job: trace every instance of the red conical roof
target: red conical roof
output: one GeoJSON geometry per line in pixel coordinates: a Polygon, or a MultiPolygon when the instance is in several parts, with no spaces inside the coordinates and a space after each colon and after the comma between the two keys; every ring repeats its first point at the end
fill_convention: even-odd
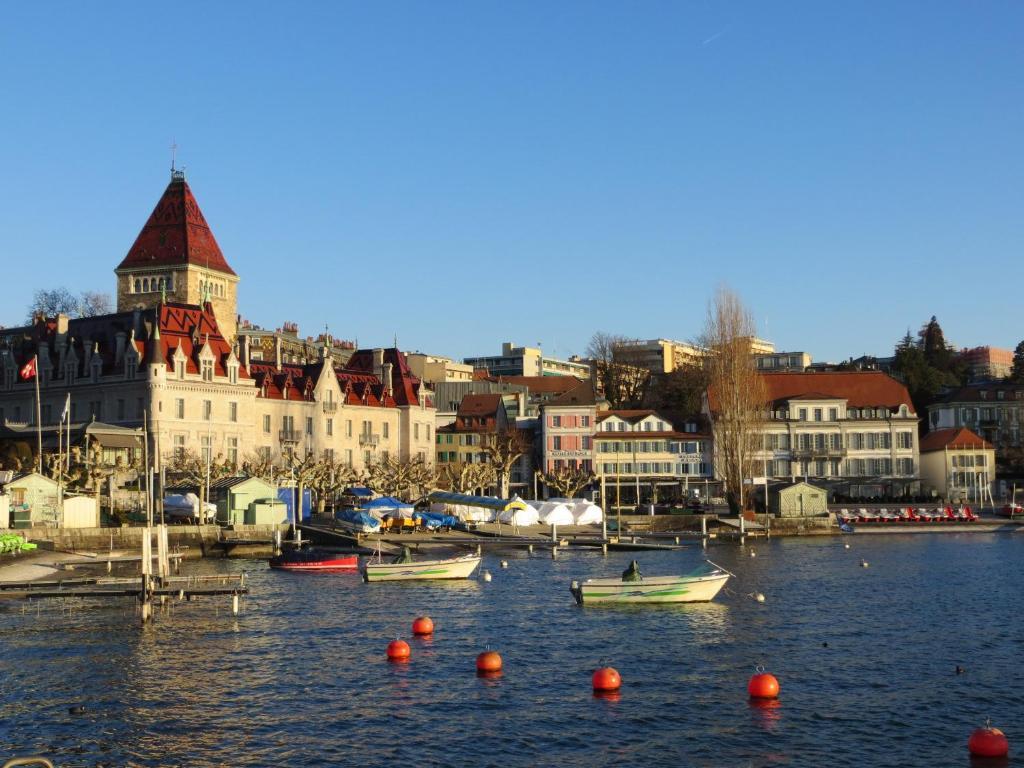
{"type": "Polygon", "coordinates": [[[176,172],[137,238],[118,269],[191,264],[233,275],[236,274],[227,263],[184,177],[180,172],[176,172]]]}

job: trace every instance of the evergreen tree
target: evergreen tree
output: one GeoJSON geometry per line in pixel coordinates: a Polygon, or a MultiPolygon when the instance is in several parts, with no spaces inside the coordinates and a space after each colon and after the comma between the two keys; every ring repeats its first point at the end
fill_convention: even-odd
{"type": "Polygon", "coordinates": [[[1024,341],[1021,341],[1016,347],[1014,353],[1012,366],[1009,378],[1010,381],[1016,383],[1024,383],[1024,341]]]}

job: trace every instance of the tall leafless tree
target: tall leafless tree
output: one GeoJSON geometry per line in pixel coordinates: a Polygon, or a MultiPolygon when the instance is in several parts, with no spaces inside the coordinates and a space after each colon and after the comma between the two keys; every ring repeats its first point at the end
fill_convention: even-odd
{"type": "Polygon", "coordinates": [[[622,336],[599,331],[593,335],[586,349],[586,354],[592,362],[597,385],[613,408],[636,407],[642,403],[651,375],[649,370],[629,360],[629,356],[623,353],[623,346],[628,344],[629,340],[622,336]]]}
{"type": "Polygon", "coordinates": [[[723,285],[708,306],[705,327],[699,343],[706,349],[705,363],[708,385],[708,400],[713,422],[716,472],[722,480],[731,510],[738,513],[744,508],[744,479],[750,477],[767,405],[767,395],[764,381],[757,371],[751,345],[755,330],[751,315],[735,293],[723,285]]]}
{"type": "Polygon", "coordinates": [[[487,462],[494,469],[497,491],[497,495],[501,498],[506,498],[508,494],[512,467],[531,448],[530,441],[525,431],[512,427],[493,433],[483,433],[481,444],[482,451],[487,458],[487,462]]]}

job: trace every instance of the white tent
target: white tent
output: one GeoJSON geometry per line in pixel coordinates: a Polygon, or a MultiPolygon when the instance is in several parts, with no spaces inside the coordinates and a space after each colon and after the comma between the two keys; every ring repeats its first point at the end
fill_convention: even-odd
{"type": "Polygon", "coordinates": [[[487,523],[494,522],[497,512],[492,509],[463,505],[454,505],[452,514],[467,522],[480,522],[487,523]]]}
{"type": "Polygon", "coordinates": [[[542,506],[539,512],[539,518],[540,522],[546,525],[572,525],[575,521],[572,513],[569,508],[563,503],[549,501],[542,506]]]}
{"type": "Polygon", "coordinates": [[[498,516],[498,521],[504,524],[509,524],[519,526],[525,526],[538,524],[539,516],[538,511],[531,506],[527,506],[526,509],[510,509],[500,513],[498,516]]]}
{"type": "Polygon", "coordinates": [[[586,500],[575,503],[571,510],[576,524],[581,525],[600,524],[603,519],[603,512],[601,508],[586,500]]]}

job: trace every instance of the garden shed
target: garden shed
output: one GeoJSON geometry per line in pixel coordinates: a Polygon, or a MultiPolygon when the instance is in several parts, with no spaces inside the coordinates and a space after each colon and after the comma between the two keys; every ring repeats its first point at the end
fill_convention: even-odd
{"type": "Polygon", "coordinates": [[[801,481],[793,483],[785,483],[769,486],[769,512],[780,517],[803,517],[827,514],[827,491],[823,488],[801,481]]]}

